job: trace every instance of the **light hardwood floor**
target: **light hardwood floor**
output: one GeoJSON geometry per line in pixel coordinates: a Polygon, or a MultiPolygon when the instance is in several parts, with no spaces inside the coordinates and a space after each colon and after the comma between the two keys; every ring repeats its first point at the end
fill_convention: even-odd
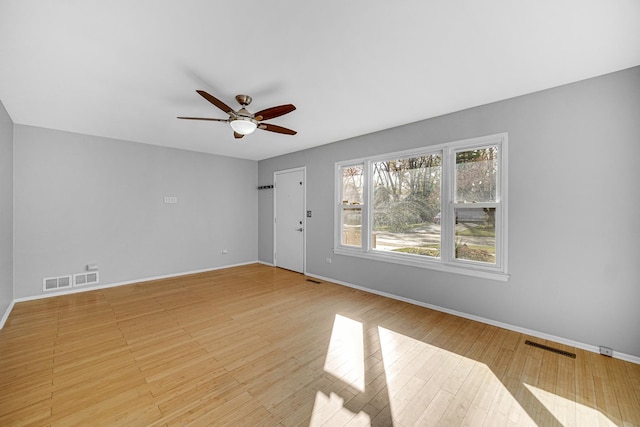
{"type": "Polygon", "coordinates": [[[43,425],[61,426],[80,425],[226,425],[239,426],[272,425],[382,426],[447,425],[640,426],[640,366],[330,283],[312,283],[300,274],[256,264],[206,273],[20,303],[16,304],[0,336],[0,426],[43,425]],[[575,359],[524,344],[527,339],[575,353],[575,359]]]}

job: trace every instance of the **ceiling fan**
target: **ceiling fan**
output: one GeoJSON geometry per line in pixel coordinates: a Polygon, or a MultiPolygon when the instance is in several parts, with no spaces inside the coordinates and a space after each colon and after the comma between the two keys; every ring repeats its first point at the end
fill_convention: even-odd
{"type": "Polygon", "coordinates": [[[234,132],[234,137],[238,139],[252,133],[257,129],[289,135],[295,135],[297,132],[293,130],[269,123],[263,123],[263,121],[272,119],[294,111],[297,108],[291,104],[287,104],[269,108],[260,111],[254,114],[251,113],[245,108],[251,103],[252,99],[249,95],[238,95],[235,97],[237,101],[241,106],[239,110],[235,111],[223,102],[203,90],[196,90],[197,93],[224,112],[230,116],[226,119],[194,117],[176,117],[180,119],[214,121],[229,123],[234,132]]]}

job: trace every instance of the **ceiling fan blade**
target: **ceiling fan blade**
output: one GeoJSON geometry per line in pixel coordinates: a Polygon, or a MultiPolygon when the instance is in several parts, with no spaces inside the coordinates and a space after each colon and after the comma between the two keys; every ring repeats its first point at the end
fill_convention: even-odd
{"type": "Polygon", "coordinates": [[[235,116],[235,111],[230,107],[223,102],[204,91],[200,90],[195,91],[208,101],[223,111],[231,116],[235,116]]]}
{"type": "Polygon", "coordinates": [[[258,112],[253,115],[256,117],[260,116],[263,118],[260,120],[268,120],[273,118],[278,117],[291,112],[297,108],[292,104],[286,104],[266,109],[258,112]]]}
{"type": "Polygon", "coordinates": [[[295,135],[297,132],[293,130],[279,126],[271,124],[266,123],[262,123],[257,127],[260,129],[268,131],[273,132],[291,135],[295,135]]]}
{"type": "Polygon", "coordinates": [[[177,117],[178,119],[195,120],[215,121],[222,122],[227,122],[230,120],[226,119],[211,118],[191,117],[177,117]]]}
{"type": "Polygon", "coordinates": [[[244,135],[237,132],[234,132],[234,137],[237,139],[243,138],[244,136],[244,135]]]}

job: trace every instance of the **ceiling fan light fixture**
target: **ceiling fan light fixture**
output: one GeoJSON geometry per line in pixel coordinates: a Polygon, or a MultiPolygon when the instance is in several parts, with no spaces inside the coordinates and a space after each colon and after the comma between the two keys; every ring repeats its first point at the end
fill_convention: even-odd
{"type": "Polygon", "coordinates": [[[234,132],[243,135],[248,135],[252,133],[256,130],[257,126],[257,122],[253,119],[246,117],[239,117],[230,121],[230,125],[234,132]]]}
{"type": "Polygon", "coordinates": [[[249,105],[252,100],[250,96],[246,95],[237,95],[236,99],[241,106],[239,110],[235,111],[223,102],[213,96],[202,90],[197,90],[196,92],[219,109],[228,115],[228,119],[224,119],[200,117],[178,117],[179,119],[196,120],[216,121],[229,123],[234,133],[234,137],[238,139],[250,134],[259,129],[266,131],[289,135],[296,135],[296,131],[272,124],[267,123],[263,123],[263,120],[269,120],[294,111],[297,108],[292,104],[282,105],[265,109],[255,114],[250,113],[245,107],[249,105]]]}

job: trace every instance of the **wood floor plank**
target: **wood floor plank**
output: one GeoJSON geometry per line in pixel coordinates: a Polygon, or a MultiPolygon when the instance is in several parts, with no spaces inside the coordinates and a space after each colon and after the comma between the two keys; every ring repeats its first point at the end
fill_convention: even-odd
{"type": "Polygon", "coordinates": [[[198,381],[199,378],[212,372],[216,372],[220,367],[219,363],[209,354],[199,354],[188,358],[183,362],[172,364],[160,372],[154,372],[154,375],[147,377],[144,373],[146,382],[147,382],[152,392],[156,396],[168,392],[183,384],[193,381],[198,381]]]}
{"type": "Polygon", "coordinates": [[[87,377],[85,382],[64,385],[60,385],[59,390],[52,393],[52,414],[57,416],[61,414],[69,415],[90,406],[100,407],[99,405],[117,395],[145,384],[144,379],[139,374],[136,368],[132,367],[121,368],[117,371],[95,377],[87,377]]]}
{"type": "Polygon", "coordinates": [[[270,410],[272,413],[278,415],[282,418],[281,424],[285,426],[294,426],[305,425],[304,421],[308,419],[313,410],[315,403],[315,399],[320,390],[326,390],[334,384],[324,377],[315,378],[311,383],[292,394],[289,398],[281,402],[270,410]]]}
{"type": "Polygon", "coordinates": [[[50,398],[40,400],[35,399],[23,406],[21,405],[7,413],[0,415],[0,425],[7,426],[27,426],[32,424],[41,425],[47,425],[51,416],[52,405],[50,398]]]}
{"type": "Polygon", "coordinates": [[[166,419],[171,419],[198,406],[201,402],[212,399],[216,399],[221,400],[240,393],[244,391],[244,387],[231,376],[222,369],[210,371],[194,380],[193,381],[185,382],[164,392],[156,393],[154,396],[155,400],[166,419]]]}
{"type": "Polygon", "coordinates": [[[195,425],[199,426],[214,425],[217,419],[229,415],[235,410],[241,407],[252,400],[251,396],[247,391],[242,391],[234,395],[231,395],[226,398],[218,399],[208,399],[201,401],[194,407],[187,412],[181,413],[165,424],[170,427],[173,426],[184,426],[195,425]]]}
{"type": "Polygon", "coordinates": [[[74,425],[93,425],[97,419],[103,425],[132,425],[151,425],[162,417],[162,415],[153,398],[143,387],[136,388],[125,390],[107,399],[98,402],[92,405],[86,405],[82,409],[75,411],[71,411],[66,415],[62,416],[58,415],[51,425],[60,427],[74,425]]]}
{"type": "Polygon", "coordinates": [[[635,405],[627,396],[630,390],[634,390],[633,378],[626,374],[625,363],[619,360],[611,359],[606,365],[608,377],[613,386],[621,416],[621,421],[623,425],[630,425],[636,420],[640,418],[640,405],[635,405]]]}
{"type": "Polygon", "coordinates": [[[633,364],[383,297],[327,282],[312,283],[303,275],[263,265],[255,264],[16,304],[0,334],[0,426],[133,425],[328,426],[517,425],[565,425],[569,426],[640,425],[640,365],[633,364]],[[575,359],[523,344],[528,339],[577,354],[575,359]],[[338,329],[348,323],[351,336],[338,329]]]}

